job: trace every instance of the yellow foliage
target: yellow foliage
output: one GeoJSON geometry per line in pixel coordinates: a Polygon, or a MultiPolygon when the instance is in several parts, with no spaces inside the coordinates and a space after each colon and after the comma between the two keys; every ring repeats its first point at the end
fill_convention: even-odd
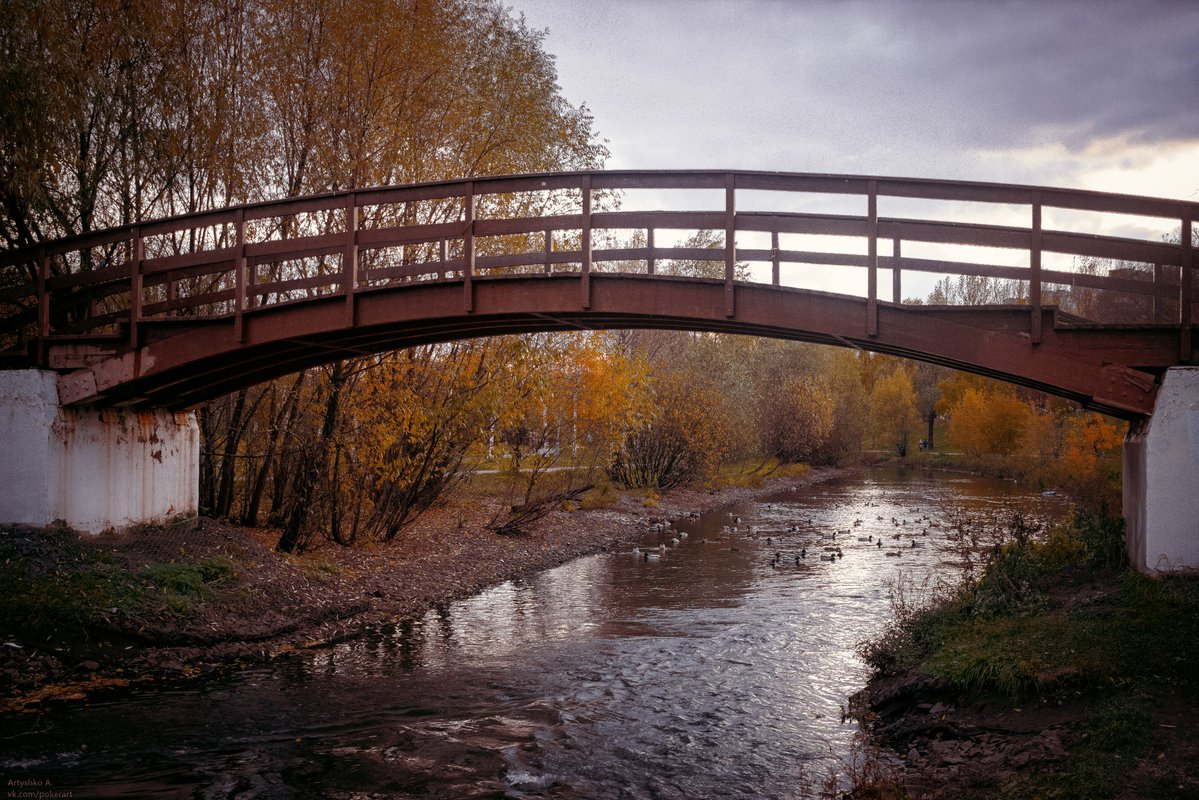
{"type": "Polygon", "coordinates": [[[950,419],[948,431],[950,444],[973,456],[988,454],[1011,455],[1021,447],[1026,433],[1033,424],[1033,413],[1029,405],[1018,398],[1009,390],[999,389],[993,386],[963,384],[959,382],[954,384],[963,390],[947,409],[950,419]]]}
{"type": "Polygon", "coordinates": [[[895,448],[899,455],[905,456],[912,436],[921,423],[916,410],[916,399],[910,375],[902,365],[897,365],[893,371],[882,377],[876,378],[871,396],[871,410],[874,432],[889,446],[895,448]]]}

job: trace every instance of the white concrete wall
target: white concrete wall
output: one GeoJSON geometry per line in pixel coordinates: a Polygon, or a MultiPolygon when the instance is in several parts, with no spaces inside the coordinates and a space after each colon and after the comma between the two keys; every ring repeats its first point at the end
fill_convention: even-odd
{"type": "Polygon", "coordinates": [[[60,519],[79,530],[92,533],[181,514],[195,514],[198,506],[199,433],[195,413],[141,412],[117,409],[63,409],[58,406],[57,374],[43,370],[0,371],[0,522],[43,526],[60,519]]]}
{"type": "Polygon", "coordinates": [[[1125,439],[1123,502],[1128,553],[1134,567],[1149,574],[1199,569],[1199,367],[1181,367],[1168,370],[1158,394],[1153,416],[1137,430],[1131,430],[1125,439]]]}

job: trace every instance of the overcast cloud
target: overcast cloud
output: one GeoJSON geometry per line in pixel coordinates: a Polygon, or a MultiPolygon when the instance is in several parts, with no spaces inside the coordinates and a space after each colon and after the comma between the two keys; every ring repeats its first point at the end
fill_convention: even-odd
{"type": "Polygon", "coordinates": [[[1043,183],[1194,198],[1199,187],[1199,2],[791,2],[776,0],[509,0],[533,28],[549,30],[546,48],[557,57],[560,82],[569,100],[590,106],[601,134],[610,141],[613,168],[726,168],[859,173],[1043,183]]]}

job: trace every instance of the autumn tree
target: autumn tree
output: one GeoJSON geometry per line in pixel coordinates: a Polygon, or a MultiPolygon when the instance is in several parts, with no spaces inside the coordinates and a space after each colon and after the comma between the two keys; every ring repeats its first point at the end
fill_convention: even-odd
{"type": "Polygon", "coordinates": [[[762,430],[768,453],[782,461],[795,462],[809,461],[826,443],[833,429],[835,403],[830,390],[812,378],[792,375],[782,380],[778,391],[769,396],[767,419],[772,422],[762,430]]]}
{"type": "Polygon", "coordinates": [[[989,455],[1011,456],[1022,446],[1026,433],[1033,425],[1033,413],[1029,404],[1017,396],[1014,387],[977,377],[960,373],[952,378],[942,382],[942,400],[939,406],[950,419],[948,432],[950,444],[971,455],[989,455]]]}
{"type": "Polygon", "coordinates": [[[723,388],[700,376],[683,372],[654,373],[651,393],[653,405],[652,414],[640,428],[630,433],[614,457],[609,473],[612,480],[626,487],[665,490],[688,484],[698,484],[712,478],[729,451],[730,435],[728,419],[719,413],[723,388]]]}
{"type": "Polygon", "coordinates": [[[894,449],[901,457],[906,456],[913,434],[919,429],[920,421],[916,408],[916,398],[909,372],[903,365],[896,365],[892,370],[876,380],[870,398],[872,427],[877,437],[894,449]]]}

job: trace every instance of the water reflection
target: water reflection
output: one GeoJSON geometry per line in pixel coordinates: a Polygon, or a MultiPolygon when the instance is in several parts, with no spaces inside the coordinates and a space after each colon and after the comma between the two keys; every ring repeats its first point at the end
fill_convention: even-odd
{"type": "MultiPolygon", "coordinates": [[[[647,537],[646,547],[666,546],[653,560],[628,552],[580,559],[526,582],[512,582],[319,652],[221,680],[47,713],[42,731],[13,739],[16,750],[0,767],[33,778],[70,773],[77,796],[255,797],[605,797],[796,796],[798,781],[844,755],[854,726],[841,722],[840,705],[867,677],[854,649],[889,619],[891,584],[951,575],[988,542],[984,521],[1019,508],[1034,517],[1055,514],[1061,501],[1017,491],[1011,484],[960,476],[877,470],[712,514],[647,537]]],[[[19,719],[7,718],[0,733],[24,733],[19,719]]]]}

